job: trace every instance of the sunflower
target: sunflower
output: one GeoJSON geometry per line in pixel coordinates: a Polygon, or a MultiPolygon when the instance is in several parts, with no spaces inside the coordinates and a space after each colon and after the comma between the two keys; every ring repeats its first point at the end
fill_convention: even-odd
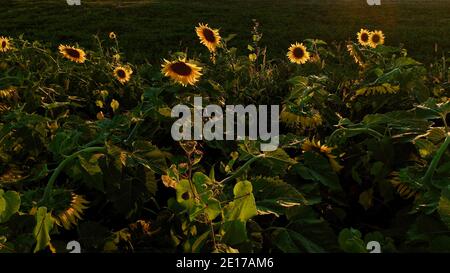
{"type": "Polygon", "coordinates": [[[317,110],[313,109],[310,110],[311,114],[310,115],[293,113],[294,112],[289,111],[288,107],[283,107],[280,116],[281,121],[288,125],[289,127],[296,128],[304,128],[302,129],[311,128],[316,128],[316,127],[321,125],[323,121],[322,122],[322,118],[320,114],[317,110]]]}
{"type": "Polygon", "coordinates": [[[70,230],[73,225],[76,225],[79,219],[82,219],[81,215],[82,215],[84,210],[88,208],[86,206],[89,202],[85,200],[82,196],[70,192],[70,203],[63,208],[59,210],[57,210],[54,216],[55,222],[58,225],[63,227],[67,230],[70,230]]]}
{"type": "Polygon", "coordinates": [[[363,56],[358,49],[356,45],[352,43],[347,45],[347,49],[349,53],[350,56],[354,59],[355,63],[362,67],[365,67],[365,65],[363,60],[363,56]]]}
{"type": "Polygon", "coordinates": [[[292,63],[303,64],[307,62],[310,58],[310,55],[305,46],[301,43],[296,42],[296,43],[291,45],[291,47],[289,47],[287,55],[289,59],[292,63]]]}
{"type": "Polygon", "coordinates": [[[376,48],[379,44],[380,45],[384,44],[385,37],[382,31],[379,31],[378,30],[371,32],[371,33],[369,37],[369,44],[372,48],[376,48]]]}
{"type": "Polygon", "coordinates": [[[178,60],[172,61],[164,60],[165,64],[162,64],[162,73],[167,77],[171,78],[176,82],[180,83],[184,86],[188,85],[194,85],[199,79],[202,74],[201,72],[202,68],[193,63],[189,62],[184,59],[179,58],[178,60]]]}
{"type": "Polygon", "coordinates": [[[117,36],[114,32],[110,32],[109,34],[109,38],[112,40],[114,40],[118,37],[117,36]]]}
{"type": "Polygon", "coordinates": [[[371,33],[370,31],[365,29],[361,29],[360,32],[357,33],[357,38],[359,43],[363,46],[368,46],[370,45],[369,40],[371,33]]]}
{"type": "Polygon", "coordinates": [[[10,39],[6,37],[1,36],[3,37],[0,37],[0,52],[6,52],[11,49],[11,46],[10,39]]]}
{"type": "Polygon", "coordinates": [[[221,40],[218,29],[213,29],[208,26],[208,24],[205,25],[200,23],[198,27],[195,28],[197,34],[199,38],[201,43],[207,47],[210,52],[215,52],[216,48],[219,44],[221,40]]]}
{"type": "Polygon", "coordinates": [[[133,71],[130,67],[126,66],[119,66],[115,68],[113,74],[118,81],[123,84],[124,84],[129,81],[133,72],[133,71]]]}
{"type": "Polygon", "coordinates": [[[311,140],[307,139],[303,142],[302,147],[303,152],[313,151],[323,155],[326,156],[332,168],[335,172],[339,172],[343,167],[338,163],[336,159],[337,157],[331,153],[334,148],[329,147],[325,145],[321,145],[320,141],[315,141],[314,138],[311,140]]]}
{"type": "Polygon", "coordinates": [[[11,87],[8,87],[10,88],[0,90],[0,99],[11,99],[15,97],[17,97],[17,90],[15,88],[11,87]]]}
{"type": "Polygon", "coordinates": [[[394,171],[393,173],[392,171],[388,177],[388,181],[389,181],[400,196],[401,198],[405,199],[409,199],[413,197],[418,198],[421,194],[417,191],[419,190],[414,189],[409,185],[401,180],[399,172],[394,171]]]}
{"type": "Polygon", "coordinates": [[[79,63],[84,63],[86,59],[86,53],[81,49],[70,46],[64,45],[60,45],[58,48],[60,53],[66,58],[74,62],[79,63]]]}

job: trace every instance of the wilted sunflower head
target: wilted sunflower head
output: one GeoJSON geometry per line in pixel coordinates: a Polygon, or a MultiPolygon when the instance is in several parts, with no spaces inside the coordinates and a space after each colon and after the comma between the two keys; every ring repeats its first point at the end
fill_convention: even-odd
{"type": "Polygon", "coordinates": [[[219,34],[219,30],[217,29],[213,29],[208,26],[208,24],[201,24],[201,22],[197,28],[195,29],[201,43],[207,47],[210,52],[215,52],[218,45],[220,44],[221,38],[219,34]]]}
{"type": "Polygon", "coordinates": [[[376,30],[371,33],[369,39],[369,44],[372,48],[376,48],[379,44],[380,45],[384,44],[385,37],[382,31],[376,30]]]}
{"type": "Polygon", "coordinates": [[[174,61],[163,60],[165,61],[162,65],[162,73],[167,77],[169,77],[176,82],[182,84],[183,86],[190,85],[195,85],[195,83],[199,81],[199,79],[202,74],[201,72],[202,68],[193,63],[188,61],[185,59],[180,58],[174,61]]]}
{"type": "Polygon", "coordinates": [[[301,43],[296,42],[296,43],[291,45],[288,50],[287,56],[292,63],[303,64],[307,62],[310,58],[310,55],[305,46],[301,43]]]}
{"type": "Polygon", "coordinates": [[[121,83],[124,84],[130,80],[131,79],[131,75],[133,72],[133,71],[130,67],[126,66],[119,66],[115,68],[113,72],[114,77],[121,83]]]}
{"type": "Polygon", "coordinates": [[[370,45],[369,40],[371,33],[370,31],[365,29],[361,29],[360,32],[357,33],[357,37],[358,41],[362,46],[366,46],[370,45]]]}
{"type": "Polygon", "coordinates": [[[70,46],[64,45],[60,45],[58,48],[60,53],[66,58],[74,62],[79,63],[84,63],[86,59],[86,53],[81,49],[70,46]]]}
{"type": "Polygon", "coordinates": [[[57,225],[61,226],[67,230],[71,229],[73,226],[77,224],[78,220],[82,219],[83,210],[87,209],[87,205],[89,202],[85,200],[82,196],[68,191],[58,190],[57,189],[57,193],[53,195],[53,197],[57,203],[56,202],[56,207],[53,211],[54,220],[57,225]]]}
{"type": "Polygon", "coordinates": [[[332,154],[333,148],[329,147],[326,145],[321,145],[320,140],[319,141],[315,141],[314,137],[312,140],[308,139],[306,139],[303,143],[301,149],[302,147],[303,152],[316,152],[327,157],[328,160],[332,168],[335,172],[338,172],[344,167],[340,165],[336,159],[337,158],[336,156],[332,154]]]}
{"type": "Polygon", "coordinates": [[[292,111],[288,106],[283,106],[280,116],[281,121],[290,127],[295,128],[300,128],[304,129],[311,128],[315,128],[321,125],[323,121],[321,116],[319,112],[314,109],[309,109],[310,114],[302,113],[297,113],[296,111],[292,111]]]}
{"type": "Polygon", "coordinates": [[[10,39],[6,37],[1,36],[3,37],[0,37],[0,52],[6,52],[11,49],[11,46],[10,39]]]}

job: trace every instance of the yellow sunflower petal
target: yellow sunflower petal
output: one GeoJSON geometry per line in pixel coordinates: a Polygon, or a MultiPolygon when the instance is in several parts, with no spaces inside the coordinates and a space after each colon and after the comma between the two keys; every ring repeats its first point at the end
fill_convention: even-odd
{"type": "Polygon", "coordinates": [[[179,60],[172,61],[164,60],[164,64],[162,64],[162,72],[164,76],[169,77],[176,82],[184,86],[189,85],[194,85],[198,82],[200,77],[202,74],[201,72],[202,68],[193,63],[186,61],[186,59],[177,59],[179,60]]]}

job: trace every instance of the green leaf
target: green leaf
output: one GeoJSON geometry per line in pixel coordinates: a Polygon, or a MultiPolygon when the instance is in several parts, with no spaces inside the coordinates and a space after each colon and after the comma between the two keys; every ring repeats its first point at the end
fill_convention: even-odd
{"type": "Polygon", "coordinates": [[[261,177],[252,181],[253,186],[253,190],[257,205],[259,210],[278,212],[282,209],[286,207],[290,207],[305,204],[307,204],[307,201],[303,195],[293,186],[278,178],[266,177],[261,177]]]}
{"type": "Polygon", "coordinates": [[[362,240],[362,236],[359,230],[351,228],[350,229],[346,228],[340,232],[338,239],[339,244],[342,250],[349,253],[365,253],[367,252],[364,241],[362,240]]]}
{"type": "Polygon", "coordinates": [[[10,217],[19,211],[21,201],[19,193],[18,193],[14,191],[10,191],[4,192],[1,188],[0,191],[0,223],[4,223],[8,221],[10,217]]]}
{"type": "Polygon", "coordinates": [[[224,240],[231,244],[237,244],[243,242],[247,240],[246,223],[249,219],[256,215],[257,215],[256,203],[252,191],[252,184],[248,181],[239,181],[235,186],[233,190],[234,196],[234,201],[230,202],[224,209],[225,220],[224,227],[225,233],[224,240]]]}
{"type": "Polygon", "coordinates": [[[283,228],[276,228],[274,232],[271,234],[272,238],[272,242],[282,251],[285,253],[297,253],[305,251],[309,253],[324,253],[325,250],[304,236],[297,232],[289,229],[283,228]]]}
{"type": "Polygon", "coordinates": [[[35,252],[45,249],[49,245],[50,241],[50,233],[54,225],[54,221],[52,217],[50,212],[47,212],[47,207],[39,207],[36,213],[35,217],[36,221],[36,225],[33,231],[34,236],[36,241],[36,245],[34,251],[35,252]]]}
{"type": "Polygon", "coordinates": [[[450,191],[447,190],[442,193],[442,194],[439,201],[438,211],[442,221],[446,224],[446,225],[450,230],[450,191]]]}
{"type": "Polygon", "coordinates": [[[300,175],[305,179],[310,179],[321,183],[331,189],[337,191],[341,191],[342,189],[340,185],[338,176],[336,174],[332,169],[327,159],[317,153],[308,151],[304,153],[304,158],[305,162],[304,166],[300,164],[295,165],[295,169],[299,175],[300,175]]]}

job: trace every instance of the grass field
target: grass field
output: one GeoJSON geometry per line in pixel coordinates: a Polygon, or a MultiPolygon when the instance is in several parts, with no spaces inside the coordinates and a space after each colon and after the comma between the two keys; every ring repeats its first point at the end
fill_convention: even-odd
{"type": "Polygon", "coordinates": [[[370,6],[363,0],[343,0],[339,1],[325,0],[160,0],[112,1],[81,0],[82,6],[68,6],[65,0],[46,0],[42,1],[16,0],[3,5],[0,20],[0,34],[14,36],[24,33],[27,39],[49,40],[54,43],[67,42],[77,42],[89,48],[92,34],[105,34],[113,30],[119,35],[121,43],[125,51],[134,61],[144,58],[154,60],[163,57],[171,50],[182,50],[187,47],[195,49],[199,48],[193,32],[194,26],[199,22],[206,22],[215,27],[219,27],[224,35],[234,33],[239,37],[234,43],[244,49],[249,36],[253,18],[261,22],[261,29],[264,34],[263,42],[268,46],[272,56],[282,56],[290,42],[307,38],[319,38],[328,41],[351,39],[360,28],[381,29],[387,34],[387,44],[397,45],[402,42],[414,55],[423,60],[432,60],[435,42],[445,51],[450,50],[450,39],[446,36],[450,31],[450,1],[411,0],[405,1],[382,1],[382,6],[370,6]]]}
{"type": "Polygon", "coordinates": [[[153,61],[165,57],[170,50],[183,50],[188,47],[196,51],[199,47],[193,29],[200,22],[206,22],[215,27],[220,28],[224,36],[232,33],[239,34],[233,44],[244,50],[249,37],[253,18],[261,22],[261,29],[264,34],[263,43],[267,45],[272,56],[283,56],[290,42],[307,38],[320,38],[329,42],[337,40],[353,39],[355,33],[362,27],[383,30],[387,36],[387,44],[396,45],[403,43],[418,59],[433,60],[435,43],[440,45],[440,52],[450,50],[450,40],[447,36],[450,32],[450,1],[413,0],[403,1],[382,1],[382,6],[369,6],[365,0],[222,0],[145,0],[123,1],[95,0],[81,0],[82,6],[68,6],[65,0],[47,0],[41,1],[15,0],[2,4],[0,20],[0,35],[16,36],[24,32],[26,39],[36,39],[49,41],[56,44],[62,42],[66,43],[77,42],[88,48],[92,46],[92,35],[97,33],[106,36],[107,32],[114,31],[118,34],[125,53],[134,61],[145,58],[153,61]]]}

